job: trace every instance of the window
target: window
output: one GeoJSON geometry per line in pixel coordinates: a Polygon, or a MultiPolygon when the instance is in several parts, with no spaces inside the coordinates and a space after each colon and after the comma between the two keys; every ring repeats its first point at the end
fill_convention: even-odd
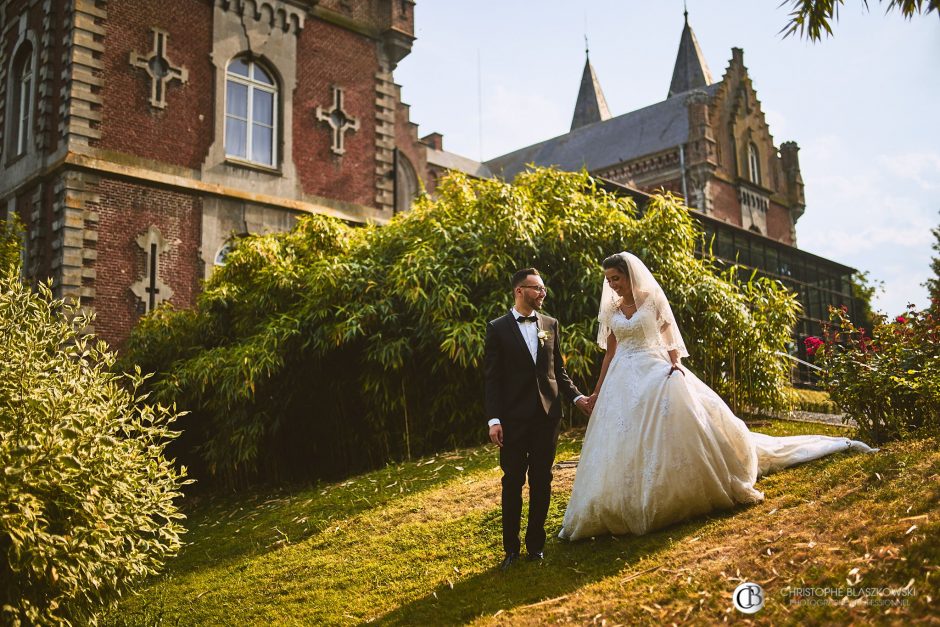
{"type": "Polygon", "coordinates": [[[757,185],[761,185],[761,179],[759,158],[759,154],[756,145],[753,143],[749,143],[748,148],[748,154],[749,176],[750,180],[757,185]]]}
{"type": "Polygon", "coordinates": [[[32,46],[27,42],[21,46],[13,61],[11,105],[12,105],[10,127],[12,131],[10,137],[12,154],[16,156],[24,154],[27,150],[31,124],[33,79],[32,46]]]}
{"type": "Polygon", "coordinates": [[[225,156],[275,168],[277,161],[276,146],[277,132],[277,87],[273,78],[262,66],[248,59],[236,58],[229,63],[226,72],[225,123],[225,156]]]}

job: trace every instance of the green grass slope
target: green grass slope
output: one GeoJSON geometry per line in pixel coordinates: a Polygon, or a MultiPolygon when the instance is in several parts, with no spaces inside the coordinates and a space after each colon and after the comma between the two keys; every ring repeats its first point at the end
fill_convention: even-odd
{"type": "MultiPolygon", "coordinates": [[[[501,559],[498,456],[492,447],[469,449],[396,465],[339,483],[271,494],[218,498],[195,507],[187,520],[189,544],[161,578],[148,582],[139,595],[128,598],[104,622],[115,625],[350,624],[429,624],[646,623],[710,623],[743,618],[758,624],[803,623],[936,623],[940,505],[940,456],[935,439],[891,444],[875,455],[839,454],[773,474],[758,481],[767,498],[763,503],[684,522],[642,537],[620,536],[570,543],[555,538],[571,490],[574,468],[557,469],[547,527],[550,535],[544,563],[521,563],[505,574],[495,569],[501,559]],[[731,592],[743,580],[761,583],[767,595],[764,609],[749,618],[732,608],[731,592]],[[900,589],[896,597],[860,596],[865,588],[900,589]],[[801,598],[796,591],[806,587],[842,589],[842,594],[822,591],[801,598]]],[[[754,430],[775,435],[806,433],[845,434],[840,427],[771,420],[751,423],[754,430]]],[[[577,458],[583,431],[573,431],[562,435],[557,460],[577,458]]]]}

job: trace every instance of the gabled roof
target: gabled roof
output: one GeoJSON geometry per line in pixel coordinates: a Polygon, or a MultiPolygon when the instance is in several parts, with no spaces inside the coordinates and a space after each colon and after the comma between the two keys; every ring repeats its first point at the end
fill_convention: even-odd
{"type": "Polygon", "coordinates": [[[571,125],[571,130],[593,123],[609,119],[611,115],[600,85],[590,60],[587,56],[571,125]]]}
{"type": "Polygon", "coordinates": [[[696,89],[704,88],[712,83],[712,78],[697,40],[688,22],[688,12],[685,11],[685,23],[682,33],[671,83],[667,97],[671,97],[677,94],[696,89]]]}
{"type": "MultiPolygon", "coordinates": [[[[576,171],[583,167],[592,172],[684,144],[688,140],[689,125],[688,120],[687,93],[682,93],[655,104],[603,121],[577,128],[565,134],[484,162],[494,173],[509,181],[531,163],[542,166],[556,166],[563,170],[576,171]]],[[[703,89],[711,98],[721,83],[716,83],[703,89]]]]}

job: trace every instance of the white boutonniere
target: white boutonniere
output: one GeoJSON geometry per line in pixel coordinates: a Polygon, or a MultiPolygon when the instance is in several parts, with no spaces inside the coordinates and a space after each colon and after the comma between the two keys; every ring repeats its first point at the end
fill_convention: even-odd
{"type": "Polygon", "coordinates": [[[540,346],[544,347],[546,341],[551,339],[551,333],[547,331],[543,330],[539,330],[537,335],[539,342],[540,346]]]}

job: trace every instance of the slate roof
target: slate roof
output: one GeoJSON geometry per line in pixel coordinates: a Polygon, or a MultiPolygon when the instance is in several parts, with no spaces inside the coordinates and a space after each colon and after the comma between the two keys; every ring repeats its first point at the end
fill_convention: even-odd
{"type": "Polygon", "coordinates": [[[596,122],[609,119],[611,115],[595,71],[587,56],[571,125],[571,130],[596,122]]]}
{"type": "MultiPolygon", "coordinates": [[[[616,117],[577,128],[565,134],[484,162],[492,172],[509,181],[530,163],[543,166],[556,166],[563,170],[576,171],[583,167],[592,172],[684,144],[688,138],[689,127],[686,100],[689,94],[685,91],[661,102],[616,117]]],[[[721,83],[715,83],[703,89],[711,98],[721,83]]]]}
{"type": "Polygon", "coordinates": [[[694,89],[703,88],[712,83],[712,78],[707,66],[705,59],[697,40],[688,22],[688,12],[685,11],[685,23],[681,37],[672,79],[667,97],[694,89]]]}

